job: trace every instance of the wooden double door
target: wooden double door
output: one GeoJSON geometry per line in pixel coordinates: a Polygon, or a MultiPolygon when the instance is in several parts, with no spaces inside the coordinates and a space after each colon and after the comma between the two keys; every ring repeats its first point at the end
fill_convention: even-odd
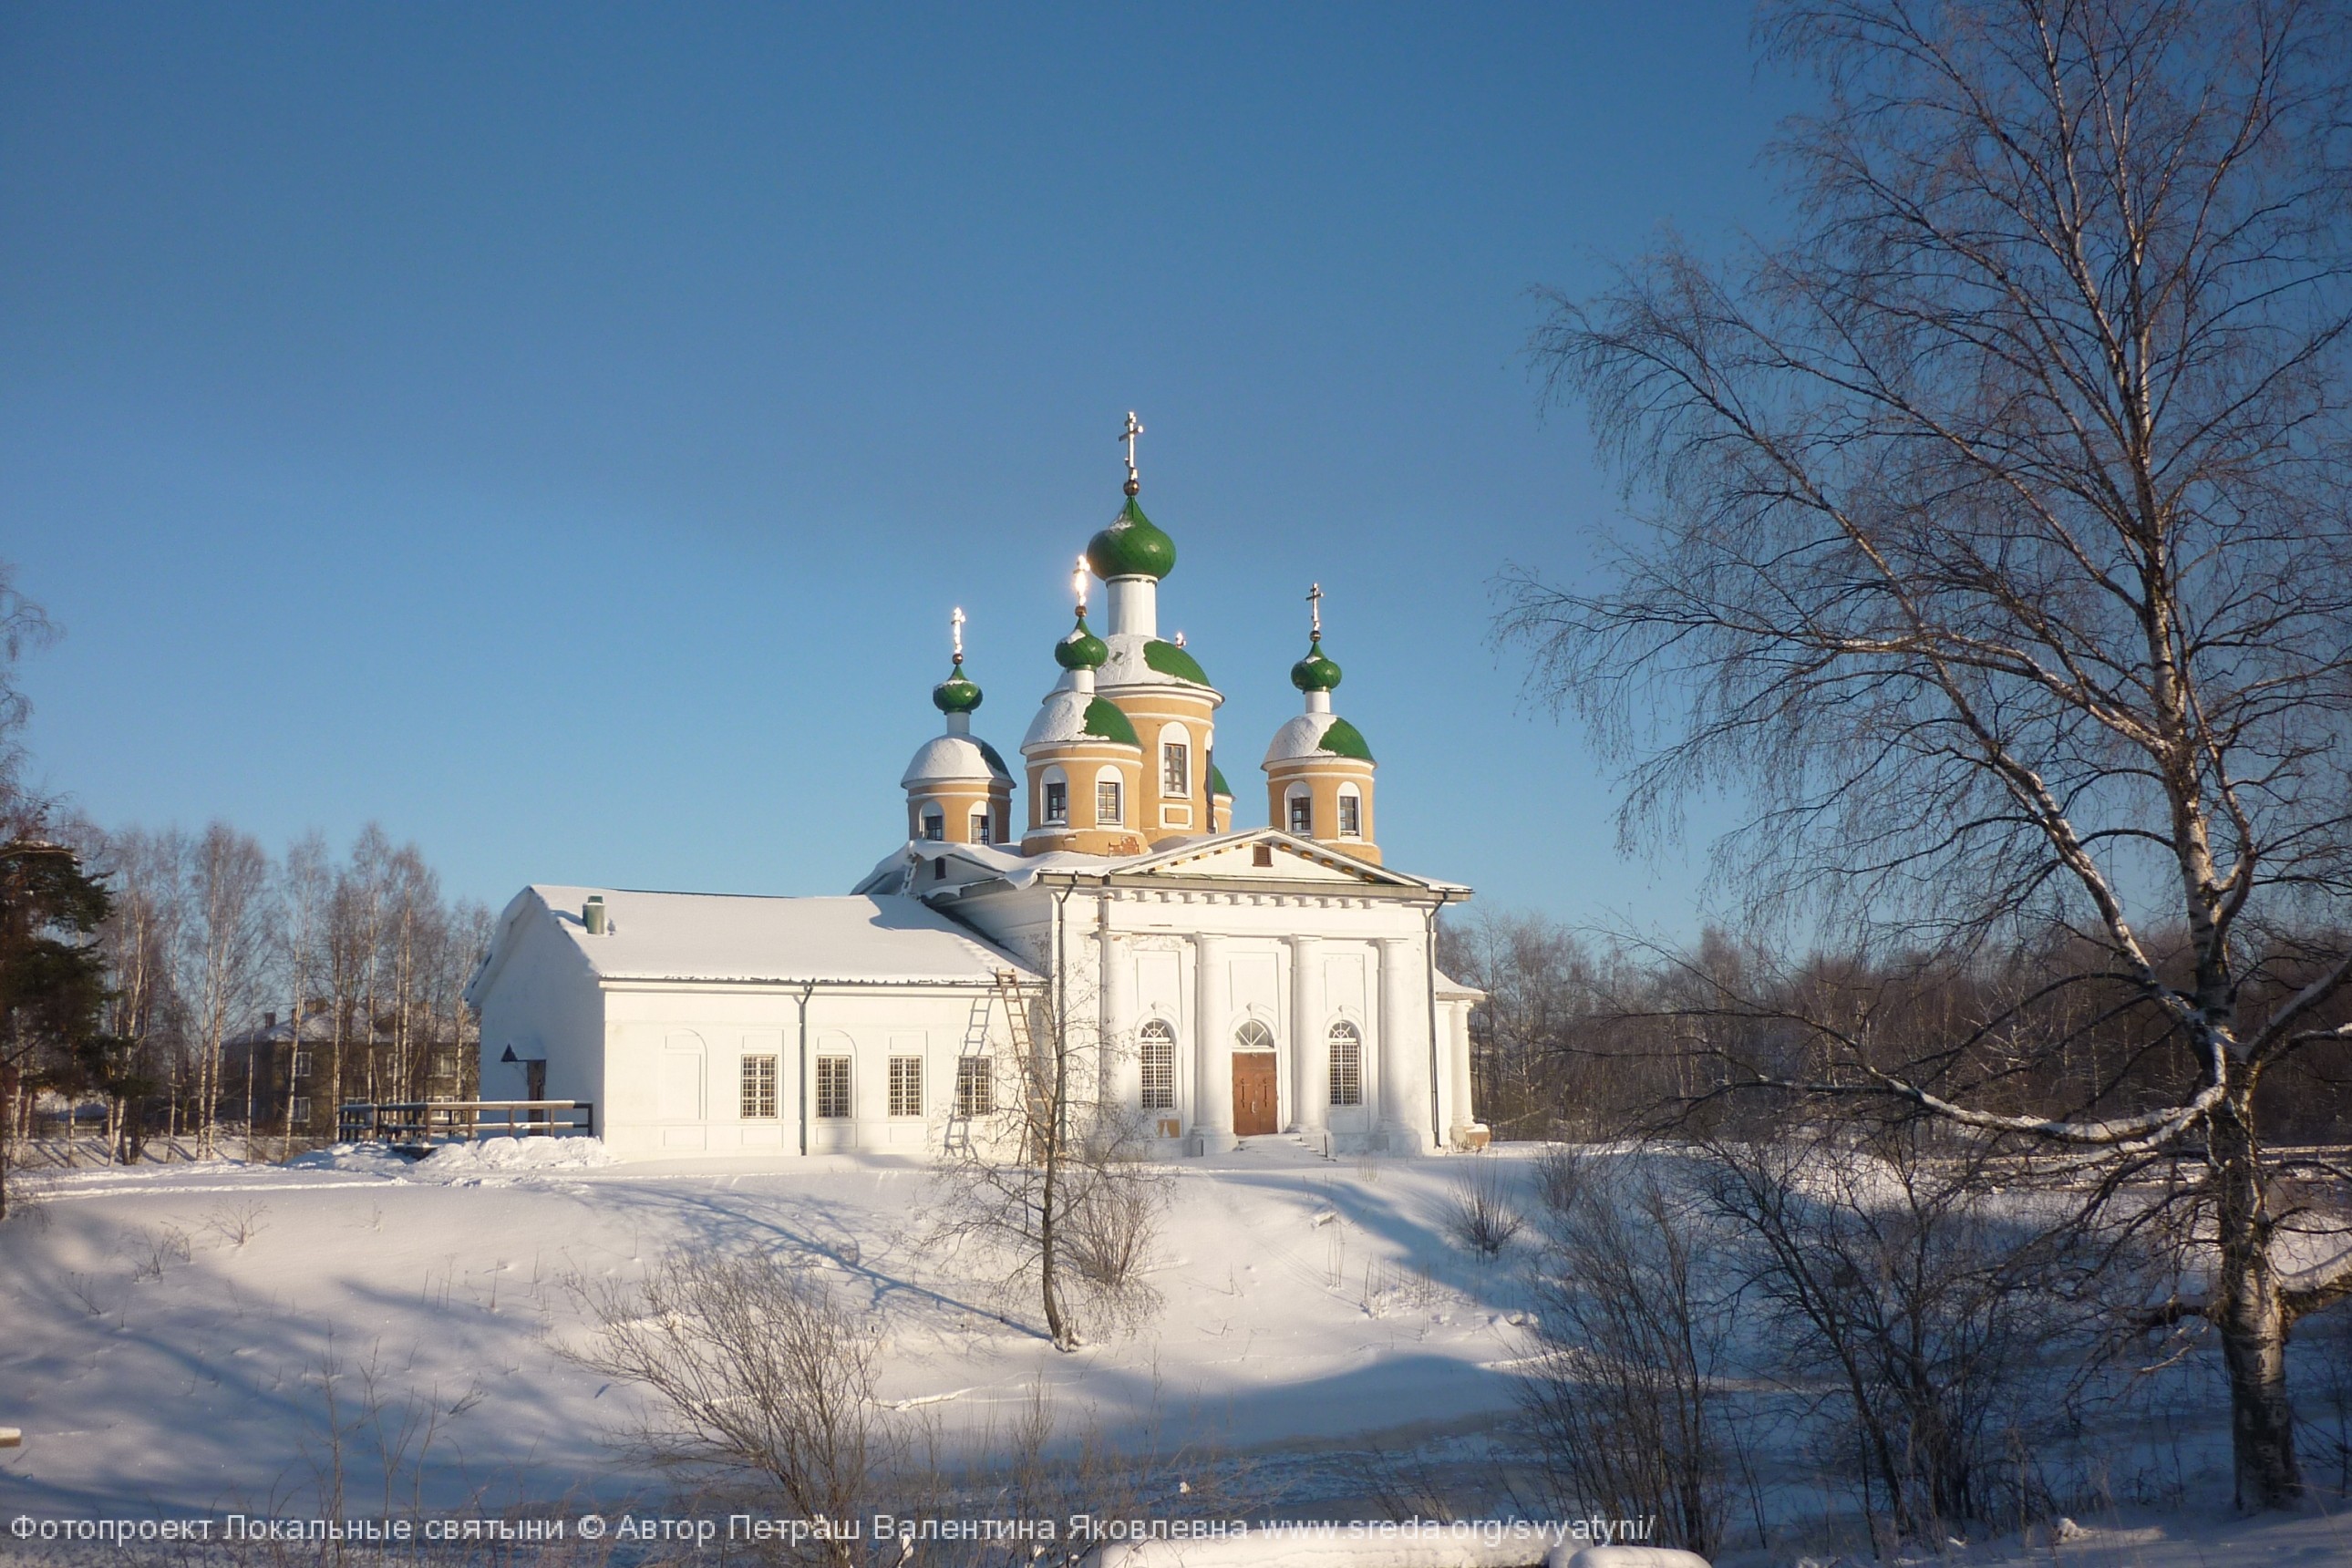
{"type": "Polygon", "coordinates": [[[1241,1137],[1271,1134],[1279,1131],[1276,1084],[1276,1053],[1270,1051],[1235,1051],[1232,1057],[1232,1073],[1234,1134],[1241,1137]]]}

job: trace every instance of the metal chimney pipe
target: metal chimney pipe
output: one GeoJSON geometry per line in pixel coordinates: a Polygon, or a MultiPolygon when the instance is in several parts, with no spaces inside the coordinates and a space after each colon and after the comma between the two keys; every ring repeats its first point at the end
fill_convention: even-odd
{"type": "Polygon", "coordinates": [[[589,935],[602,935],[607,933],[607,910],[602,895],[592,895],[586,900],[583,912],[583,924],[589,935]]]}

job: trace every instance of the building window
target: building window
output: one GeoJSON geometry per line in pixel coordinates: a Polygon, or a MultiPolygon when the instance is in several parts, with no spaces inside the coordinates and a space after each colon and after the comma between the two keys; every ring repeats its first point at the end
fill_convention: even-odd
{"type": "Polygon", "coordinates": [[[1044,783],[1044,800],[1043,821],[1048,824],[1058,825],[1067,824],[1068,816],[1068,799],[1066,781],[1059,778],[1050,778],[1044,783]]]}
{"type": "Polygon", "coordinates": [[[921,836],[927,841],[941,841],[944,837],[944,815],[937,809],[928,809],[923,812],[921,819],[921,836]]]}
{"type": "Polygon", "coordinates": [[[1189,796],[1189,746],[1180,742],[1163,743],[1162,787],[1164,795],[1173,798],[1185,798],[1189,796]]]}
{"type": "Polygon", "coordinates": [[[851,1058],[845,1057],[819,1057],[816,1062],[816,1116],[824,1119],[844,1119],[851,1116],[851,1058]]]}
{"type": "Polygon", "coordinates": [[[311,1072],[311,1053],[307,1050],[297,1050],[292,1053],[289,1069],[289,1080],[299,1080],[308,1078],[311,1072]]]}
{"type": "Polygon", "coordinates": [[[1339,833],[1345,837],[1360,837],[1360,797],[1353,792],[1344,792],[1338,798],[1339,833]]]}
{"type": "Polygon", "coordinates": [[[1175,1038],[1172,1027],[1164,1020],[1153,1019],[1145,1023],[1139,1031],[1140,1106],[1146,1110],[1172,1110],[1175,1103],[1175,1038]]]}
{"type": "Polygon", "coordinates": [[[985,846],[993,843],[991,815],[987,810],[971,813],[971,843],[985,846]]]}
{"type": "Polygon", "coordinates": [[[740,1059],[740,1116],[745,1119],[772,1119],[778,1116],[778,1058],[773,1055],[747,1055],[740,1059]]]}
{"type": "Polygon", "coordinates": [[[888,1114],[893,1117],[918,1117],[923,1114],[922,1073],[922,1058],[909,1056],[893,1056],[888,1060],[888,1114]]]}
{"type": "Polygon", "coordinates": [[[1289,831],[1295,835],[1305,837],[1312,837],[1313,816],[1311,795],[1303,791],[1287,797],[1287,818],[1289,831]]]}
{"type": "Polygon", "coordinates": [[[1342,1021],[1332,1024],[1328,1033],[1329,1064],[1329,1103],[1334,1106],[1360,1106],[1364,1100],[1362,1047],[1360,1036],[1353,1024],[1342,1021]]]}
{"type": "Polygon", "coordinates": [[[955,1115],[965,1118],[993,1114],[993,1096],[992,1059],[982,1056],[959,1058],[957,1068],[955,1115]]]}
{"type": "Polygon", "coordinates": [[[1116,776],[1103,778],[1097,781],[1096,814],[1097,826],[1117,826],[1122,821],[1122,809],[1120,782],[1116,776]]]}
{"type": "Polygon", "coordinates": [[[290,1099],[289,1104],[289,1117],[291,1123],[307,1124],[310,1119],[311,1110],[310,1097],[297,1096],[290,1099]]]}
{"type": "Polygon", "coordinates": [[[1236,1031],[1234,1048],[1243,1051],[1270,1051],[1276,1048],[1275,1037],[1266,1025],[1252,1018],[1244,1022],[1236,1031]]]}

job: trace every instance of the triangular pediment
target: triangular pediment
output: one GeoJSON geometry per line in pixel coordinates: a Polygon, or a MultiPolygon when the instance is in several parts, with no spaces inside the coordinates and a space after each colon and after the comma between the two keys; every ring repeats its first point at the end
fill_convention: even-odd
{"type": "Polygon", "coordinates": [[[1152,878],[1331,884],[1335,886],[1417,888],[1429,886],[1422,879],[1391,871],[1331,847],[1272,828],[1261,828],[1197,839],[1172,846],[1120,868],[1120,878],[1152,878]]]}

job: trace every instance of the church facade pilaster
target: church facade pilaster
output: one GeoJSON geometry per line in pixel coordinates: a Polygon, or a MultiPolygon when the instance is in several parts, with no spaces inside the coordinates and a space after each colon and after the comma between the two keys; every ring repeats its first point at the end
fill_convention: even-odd
{"type": "Polygon", "coordinates": [[[1385,935],[1377,940],[1381,1014],[1379,1022],[1381,1047],[1380,1098],[1381,1135],[1386,1148],[1391,1152],[1423,1152],[1429,1147],[1435,1129],[1429,1129],[1428,1028],[1426,979],[1416,938],[1385,935]]]}
{"type": "Polygon", "coordinates": [[[1292,1127],[1304,1133],[1321,1134],[1328,1125],[1328,1059],[1320,938],[1295,933],[1288,938],[1291,973],[1292,1127]]]}
{"type": "Polygon", "coordinates": [[[1098,903],[1098,960],[1100,979],[1099,1031],[1100,1091],[1103,1103],[1110,1116],[1129,1120],[1139,1114],[1140,1103],[1140,1070],[1134,1033],[1134,1008],[1129,975],[1131,958],[1112,927],[1112,900],[1106,896],[1098,903]]]}
{"type": "Polygon", "coordinates": [[[1199,1152],[1224,1152],[1234,1147],[1230,1025],[1230,973],[1223,936],[1199,932],[1193,936],[1196,988],[1194,1026],[1195,1064],[1193,1141],[1199,1152]]]}

